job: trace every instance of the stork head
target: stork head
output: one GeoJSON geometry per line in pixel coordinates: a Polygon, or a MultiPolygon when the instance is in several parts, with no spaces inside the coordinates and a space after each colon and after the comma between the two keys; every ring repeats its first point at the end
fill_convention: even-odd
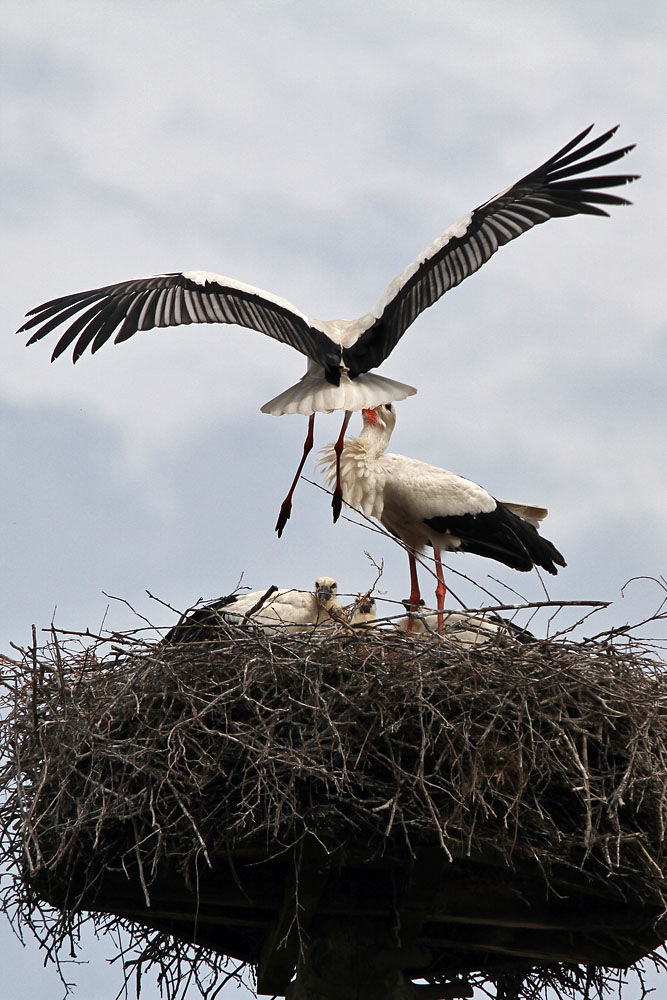
{"type": "Polygon", "coordinates": [[[406,599],[401,602],[408,613],[407,617],[401,619],[396,622],[396,627],[402,632],[414,635],[424,632],[425,628],[424,620],[420,615],[426,607],[424,599],[420,598],[416,611],[413,611],[410,599],[406,599]]]}
{"type": "Polygon", "coordinates": [[[337,584],[336,580],[330,577],[320,577],[315,580],[314,589],[315,597],[320,607],[326,608],[332,605],[337,600],[337,584]]]}
{"type": "Polygon", "coordinates": [[[351,624],[361,625],[370,622],[375,621],[377,613],[375,600],[369,593],[359,594],[352,608],[350,619],[351,624]]]}
{"type": "Polygon", "coordinates": [[[362,409],[363,429],[362,434],[365,433],[379,439],[383,442],[382,449],[386,446],[390,438],[396,423],[396,411],[393,403],[389,402],[381,405],[373,409],[362,409]]]}
{"type": "MultiPolygon", "coordinates": [[[[401,602],[409,614],[412,609],[410,598],[401,600],[401,602]]],[[[423,612],[426,606],[425,600],[422,598],[420,598],[418,603],[417,612],[423,612]]]]}

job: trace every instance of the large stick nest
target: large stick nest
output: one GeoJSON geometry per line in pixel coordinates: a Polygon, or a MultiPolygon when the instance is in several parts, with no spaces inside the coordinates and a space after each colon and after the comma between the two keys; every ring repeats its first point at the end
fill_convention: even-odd
{"type": "MultiPolygon", "coordinates": [[[[204,956],[212,973],[209,991],[224,978],[224,953],[252,965],[259,962],[265,927],[205,928],[205,874],[230,865],[243,893],[252,896],[252,871],[267,863],[273,887],[284,859],[294,859],[307,842],[319,844],[330,870],[347,866],[393,871],[433,850],[458,875],[478,863],[540,885],[543,896],[562,896],[559,884],[580,885],[597,903],[614,899],[646,915],[642,954],[652,951],[667,935],[664,913],[667,896],[667,679],[660,664],[633,642],[544,640],[524,645],[506,640],[466,649],[448,640],[407,638],[393,631],[329,630],[279,636],[228,626],[214,642],[170,644],[129,641],[104,655],[56,640],[5,666],[10,703],[4,729],[3,853],[18,876],[4,904],[51,949],[66,939],[84,910],[112,913],[104,926],[129,925],[146,964],[156,961],[173,996],[189,962],[200,975],[204,956]],[[174,915],[178,895],[201,896],[200,927],[189,934],[200,950],[166,940],[163,931],[187,941],[188,935],[174,915]],[[170,908],[162,905],[166,886],[179,884],[170,908]],[[137,891],[128,904],[127,884],[137,891]]],[[[522,996],[533,996],[546,982],[568,988],[579,982],[576,961],[554,961],[519,962],[522,996]]],[[[475,982],[501,982],[509,965],[494,964],[482,949],[477,967],[464,968],[463,947],[451,968],[475,982]]],[[[624,965],[619,962],[590,962],[587,975],[603,975],[602,965],[624,965]]],[[[284,903],[282,883],[275,908],[284,903]]],[[[436,968],[430,981],[443,981],[436,968]]]]}

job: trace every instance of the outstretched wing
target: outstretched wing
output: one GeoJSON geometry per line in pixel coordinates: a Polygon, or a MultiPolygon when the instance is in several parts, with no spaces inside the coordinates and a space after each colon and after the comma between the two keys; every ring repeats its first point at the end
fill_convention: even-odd
{"type": "Polygon", "coordinates": [[[619,126],[580,146],[593,127],[589,126],[542,165],[502,192],[453,224],[393,281],[371,311],[360,321],[361,335],[353,345],[343,351],[343,358],[352,377],[376,367],[389,355],[402,335],[421,312],[479,268],[502,246],[535,226],[552,218],[580,214],[609,216],[602,206],[629,204],[628,200],[602,190],[626,184],[638,178],[633,174],[583,176],[621,158],[632,149],[633,145],[585,159],[613,136],[619,126]]]}
{"type": "Polygon", "coordinates": [[[306,316],[284,299],[235,280],[207,272],[194,271],[161,275],[144,279],[132,280],[65,296],[44,303],[29,313],[30,319],[17,332],[33,330],[28,345],[40,340],[57,328],[72,320],[58,341],[52,355],[54,361],[73,343],[73,362],[77,361],[88,347],[93,354],[117,332],[113,342],[125,341],[138,331],[194,323],[230,323],[256,330],[289,345],[319,364],[338,366],[341,349],[306,316]]]}

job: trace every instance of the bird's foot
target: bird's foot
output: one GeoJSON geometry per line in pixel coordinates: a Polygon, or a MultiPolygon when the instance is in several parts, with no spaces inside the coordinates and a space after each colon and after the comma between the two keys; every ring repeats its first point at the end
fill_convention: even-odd
{"type": "Polygon", "coordinates": [[[339,486],[334,492],[332,500],[333,521],[335,524],[340,515],[342,508],[342,490],[339,486]]]}
{"type": "Polygon", "coordinates": [[[280,538],[286,524],[290,517],[292,504],[290,499],[286,499],[283,503],[281,507],[277,521],[275,526],[275,530],[280,538]]]}

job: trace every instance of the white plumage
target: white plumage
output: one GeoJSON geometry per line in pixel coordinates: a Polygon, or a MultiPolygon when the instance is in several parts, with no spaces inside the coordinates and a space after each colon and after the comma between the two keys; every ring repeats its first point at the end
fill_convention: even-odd
{"type": "Polygon", "coordinates": [[[358,595],[352,607],[350,613],[350,624],[360,627],[371,627],[376,623],[377,613],[376,600],[368,593],[358,595]]]}
{"type": "MultiPolygon", "coordinates": [[[[588,127],[534,171],[452,224],[394,279],[370,311],[357,319],[325,321],[309,317],[283,298],[237,280],[206,271],[188,271],[117,283],[53,299],[32,310],[21,331],[31,330],[30,345],[71,320],[53,350],[52,361],[72,345],[74,362],[89,348],[93,354],[116,333],[115,343],[125,341],[137,332],[162,327],[204,323],[235,324],[256,330],[293,347],[309,359],[304,378],[262,406],[262,411],[274,415],[301,413],[310,417],[302,459],[275,526],[280,536],[290,514],[292,495],[313,441],[314,413],[345,410],[345,418],[337,445],[340,449],[351,412],[406,398],[417,391],[411,386],[371,373],[389,354],[418,315],[472,273],[478,270],[501,246],[551,218],[578,214],[609,215],[602,206],[628,204],[627,200],[600,190],[634,181],[634,175],[583,176],[623,157],[633,145],[585,159],[608,141],[617,129],[611,130],[581,145],[593,126],[588,127]]],[[[335,521],[340,511],[341,490],[337,480],[332,503],[335,521]]]]}
{"type": "Polygon", "coordinates": [[[255,591],[241,597],[223,611],[223,618],[233,624],[251,624],[265,628],[277,628],[289,630],[300,629],[308,626],[312,627],[344,620],[344,611],[337,598],[337,583],[332,577],[320,577],[315,580],[313,592],[294,589],[275,589],[271,588],[267,591],[255,591]]]}
{"type": "Polygon", "coordinates": [[[177,625],[168,632],[163,641],[170,644],[194,641],[209,641],[218,638],[223,625],[252,626],[270,633],[299,630],[333,624],[346,624],[347,619],[344,610],[338,601],[336,580],[330,577],[320,577],[315,580],[313,592],[289,588],[279,589],[275,586],[251,592],[242,596],[230,595],[196,608],[186,614],[177,625]]]}
{"type": "MultiPolygon", "coordinates": [[[[438,579],[436,594],[438,612],[442,612],[445,592],[441,560],[441,551],[471,552],[494,559],[517,570],[527,571],[538,565],[553,574],[565,561],[552,543],[538,534],[537,526],[547,513],[546,509],[522,504],[499,502],[481,486],[454,473],[402,455],[385,453],[396,421],[395,408],[389,403],[372,410],[362,410],[364,426],[360,435],[345,442],[340,458],[340,475],[344,501],[379,520],[387,530],[402,540],[408,551],[411,580],[410,606],[417,611],[420,599],[415,554],[429,544],[433,548],[438,579]]],[[[320,465],[330,485],[336,481],[336,456],[331,445],[323,450],[320,465]]]]}
{"type": "Polygon", "coordinates": [[[444,612],[440,613],[426,612],[424,601],[420,599],[418,613],[412,613],[409,600],[404,602],[408,615],[397,622],[396,627],[401,631],[415,635],[434,633],[439,629],[439,616],[442,620],[440,633],[445,637],[467,647],[476,646],[503,638],[523,643],[535,641],[535,637],[531,633],[496,615],[474,614],[466,612],[444,612]]]}

